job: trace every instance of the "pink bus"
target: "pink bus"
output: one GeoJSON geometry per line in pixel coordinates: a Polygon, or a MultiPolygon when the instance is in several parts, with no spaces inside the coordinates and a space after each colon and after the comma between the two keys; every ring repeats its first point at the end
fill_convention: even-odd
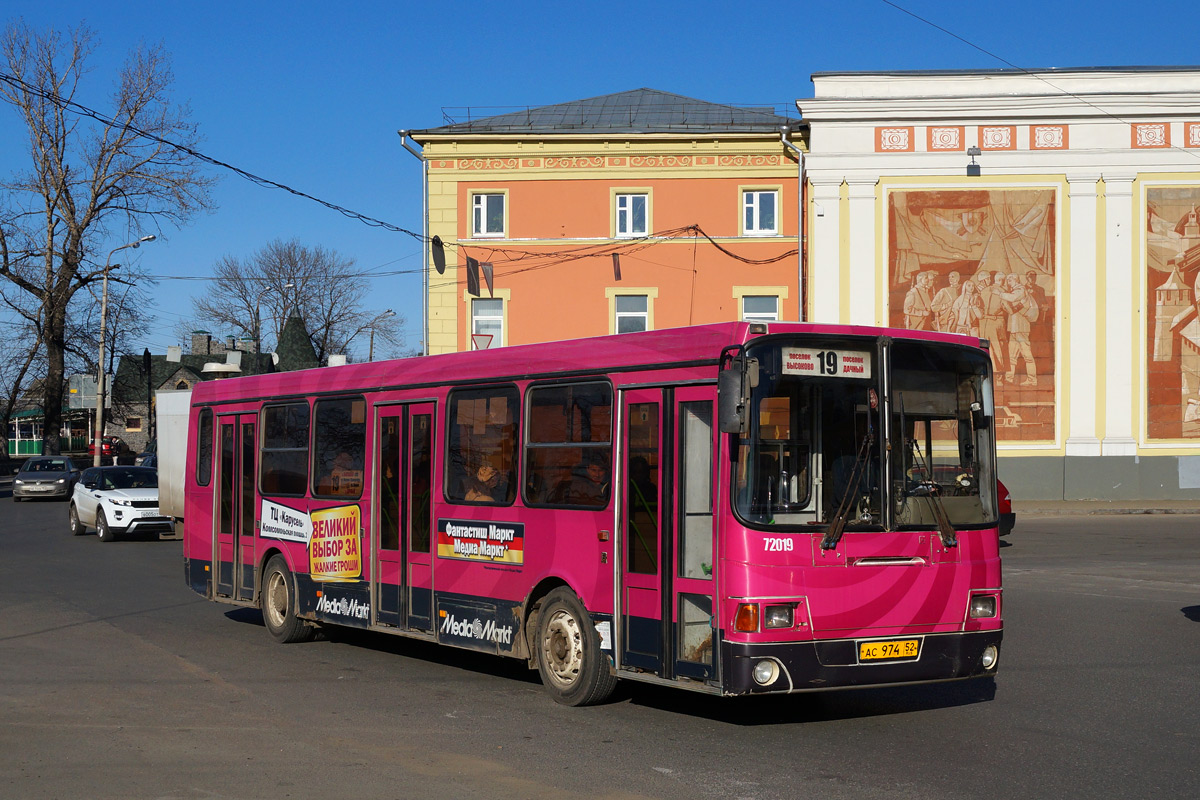
{"type": "Polygon", "coordinates": [[[721,324],[222,380],[197,384],[190,405],[184,547],[187,580],[196,592],[218,602],[261,608],[267,630],[283,643],[304,640],[321,624],[346,625],[525,659],[560,704],[600,703],[621,677],[728,696],[990,677],[996,671],[1003,630],[990,357],[977,338],[931,332],[774,322],[721,324]]]}

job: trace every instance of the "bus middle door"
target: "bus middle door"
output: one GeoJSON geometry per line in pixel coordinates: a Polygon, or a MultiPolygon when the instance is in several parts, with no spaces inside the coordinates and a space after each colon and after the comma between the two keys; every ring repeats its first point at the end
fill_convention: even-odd
{"type": "Polygon", "coordinates": [[[376,511],[374,515],[372,592],[376,613],[375,621],[380,624],[429,630],[432,622],[432,567],[430,555],[432,451],[434,408],[432,402],[381,407],[377,408],[375,483],[376,511]]]}

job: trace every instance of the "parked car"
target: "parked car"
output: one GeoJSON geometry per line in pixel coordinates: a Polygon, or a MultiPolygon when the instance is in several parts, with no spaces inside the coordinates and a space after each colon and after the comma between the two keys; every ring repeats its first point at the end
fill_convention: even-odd
{"type": "Polygon", "coordinates": [[[75,535],[82,535],[94,526],[101,541],[110,542],[119,536],[140,533],[174,534],[174,522],[159,511],[157,471],[149,467],[130,466],[92,467],[84,470],[72,494],[68,513],[70,530],[75,535]]]}
{"type": "MultiPolygon", "coordinates": [[[[153,459],[156,457],[157,449],[157,439],[150,441],[145,450],[137,455],[133,463],[136,465],[143,465],[147,458],[153,459]]],[[[152,466],[154,464],[145,464],[148,466],[152,466]]]]}
{"type": "Polygon", "coordinates": [[[33,456],[24,462],[14,477],[12,493],[14,501],[19,501],[33,497],[70,497],[74,487],[81,473],[69,457],[61,456],[33,456]]]}
{"type": "MultiPolygon", "coordinates": [[[[128,445],[118,436],[112,435],[101,437],[101,464],[115,464],[132,463],[134,457],[128,445]]],[[[94,460],[96,449],[96,442],[89,442],[88,455],[94,460]]]]}
{"type": "Polygon", "coordinates": [[[157,469],[157,455],[153,453],[150,453],[139,456],[135,464],[140,466],[144,466],[150,468],[157,469]]]}
{"type": "Polygon", "coordinates": [[[997,486],[999,502],[999,535],[1004,536],[1010,533],[1013,529],[1015,525],[1015,513],[1013,512],[1011,495],[1006,486],[997,478],[997,486]]]}

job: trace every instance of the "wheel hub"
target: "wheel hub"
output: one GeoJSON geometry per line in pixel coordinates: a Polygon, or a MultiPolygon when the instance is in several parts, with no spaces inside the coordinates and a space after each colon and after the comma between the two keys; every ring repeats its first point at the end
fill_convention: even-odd
{"type": "Polygon", "coordinates": [[[553,679],[561,685],[570,685],[578,679],[582,667],[583,657],[583,638],[578,623],[570,613],[560,610],[555,612],[547,624],[543,644],[543,650],[547,666],[553,679]]]}

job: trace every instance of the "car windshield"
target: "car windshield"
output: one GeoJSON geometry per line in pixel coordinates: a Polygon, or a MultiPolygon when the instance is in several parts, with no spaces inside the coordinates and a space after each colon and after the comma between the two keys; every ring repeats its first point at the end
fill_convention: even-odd
{"type": "Polygon", "coordinates": [[[158,488],[157,475],[156,470],[134,467],[106,470],[101,477],[101,488],[108,490],[115,489],[125,489],[158,488]]]}
{"type": "Polygon", "coordinates": [[[70,462],[65,459],[39,459],[35,460],[31,459],[24,466],[21,471],[26,472],[64,472],[70,470],[70,462]]]}

